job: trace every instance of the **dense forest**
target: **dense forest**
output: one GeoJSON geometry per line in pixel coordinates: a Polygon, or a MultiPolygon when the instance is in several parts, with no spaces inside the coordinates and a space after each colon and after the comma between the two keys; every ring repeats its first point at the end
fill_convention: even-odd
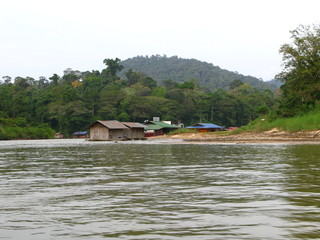
{"type": "MultiPolygon", "coordinates": [[[[49,79],[41,76],[38,80],[31,77],[17,77],[13,79],[5,75],[0,82],[0,139],[25,138],[45,138],[53,136],[54,131],[70,136],[75,131],[84,130],[95,120],[111,120],[143,122],[155,116],[165,120],[169,120],[187,125],[199,122],[210,122],[227,127],[244,125],[260,116],[268,119],[273,118],[297,116],[320,109],[320,26],[301,26],[295,30],[291,31],[293,43],[281,45],[280,52],[283,56],[283,70],[277,77],[282,83],[274,82],[280,86],[280,90],[273,91],[261,85],[254,85],[257,81],[250,82],[251,77],[242,77],[237,74],[231,75],[217,76],[217,81],[210,77],[204,78],[194,78],[191,72],[207,74],[200,65],[199,69],[190,67],[187,73],[183,76],[181,69],[186,69],[185,62],[191,62],[182,60],[180,70],[176,64],[177,72],[172,68],[168,68],[167,74],[156,80],[152,78],[152,74],[131,69],[125,69],[124,65],[132,60],[122,61],[118,59],[104,59],[106,68],[100,71],[89,71],[83,72],[67,69],[61,77],[54,73],[49,79]],[[180,75],[180,79],[175,78],[180,75]]],[[[135,60],[154,61],[147,72],[170,64],[164,64],[165,61],[180,61],[176,56],[171,58],[155,56],[150,58],[142,57],[132,58],[135,60]]]]}
{"type": "Polygon", "coordinates": [[[228,91],[230,83],[235,79],[241,80],[243,83],[247,83],[258,89],[268,89],[275,90],[278,86],[276,81],[265,82],[260,79],[250,76],[245,76],[241,74],[223,69],[210,63],[204,62],[194,59],[185,59],[175,56],[171,57],[156,55],[149,56],[139,56],[131,58],[121,62],[124,67],[123,71],[121,71],[119,76],[123,77],[125,76],[125,72],[131,69],[138,72],[143,72],[154,79],[159,85],[164,80],[170,79],[179,83],[182,83],[190,79],[195,79],[200,86],[214,91],[220,88],[228,91]]]}
{"type": "Polygon", "coordinates": [[[143,122],[147,120],[151,120],[153,116],[159,117],[163,120],[169,120],[187,125],[199,122],[211,122],[224,126],[243,126],[261,114],[265,114],[275,104],[273,93],[270,89],[258,89],[238,79],[229,79],[228,91],[221,88],[215,91],[210,91],[206,88],[202,87],[196,79],[189,79],[179,82],[168,79],[163,79],[160,84],[148,75],[142,72],[136,72],[131,69],[127,70],[124,77],[120,77],[116,74],[123,69],[120,59],[105,59],[106,68],[101,71],[93,71],[81,72],[70,69],[65,70],[62,77],[55,74],[48,79],[41,77],[39,79],[18,77],[12,79],[8,76],[3,77],[0,84],[0,135],[2,131],[2,139],[7,137],[9,131],[5,131],[5,125],[1,123],[5,120],[11,119],[14,127],[25,126],[39,126],[44,124],[57,132],[61,132],[69,137],[74,131],[85,130],[95,119],[143,122]],[[24,123],[19,125],[15,124],[17,118],[24,123]]]}

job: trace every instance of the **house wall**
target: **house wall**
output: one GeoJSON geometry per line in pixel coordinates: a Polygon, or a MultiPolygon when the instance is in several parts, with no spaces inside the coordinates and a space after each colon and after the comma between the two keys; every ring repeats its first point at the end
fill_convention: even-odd
{"type": "Polygon", "coordinates": [[[217,128],[198,128],[198,130],[197,128],[198,132],[210,132],[219,131],[223,131],[221,129],[217,128]]]}
{"type": "Polygon", "coordinates": [[[90,128],[90,140],[119,140],[124,138],[124,130],[122,129],[109,129],[104,126],[100,125],[101,124],[96,124],[90,128]]]}
{"type": "Polygon", "coordinates": [[[105,127],[100,124],[94,124],[90,129],[90,140],[109,140],[109,129],[105,127]]]}
{"type": "Polygon", "coordinates": [[[197,131],[202,132],[209,132],[209,129],[200,129],[197,131]]]}
{"type": "Polygon", "coordinates": [[[124,131],[124,138],[127,139],[141,139],[145,137],[144,130],[143,128],[133,128],[125,130],[124,131]]]}
{"type": "Polygon", "coordinates": [[[122,129],[110,129],[103,125],[99,123],[96,123],[90,127],[90,140],[112,140],[133,139],[142,139],[145,137],[144,132],[144,128],[140,128],[122,129]]]}
{"type": "Polygon", "coordinates": [[[118,140],[123,139],[125,138],[125,134],[123,129],[109,129],[109,139],[112,140],[118,140]]]}
{"type": "Polygon", "coordinates": [[[145,137],[144,130],[145,129],[131,129],[131,134],[130,138],[133,139],[141,139],[145,137]]]}

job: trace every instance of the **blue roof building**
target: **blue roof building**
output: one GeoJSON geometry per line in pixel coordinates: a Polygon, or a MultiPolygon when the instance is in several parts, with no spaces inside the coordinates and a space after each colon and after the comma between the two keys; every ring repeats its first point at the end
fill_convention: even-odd
{"type": "Polygon", "coordinates": [[[73,138],[88,138],[89,136],[89,132],[87,131],[78,131],[73,133],[73,138]]]}
{"type": "Polygon", "coordinates": [[[206,132],[219,131],[223,131],[224,129],[225,128],[211,123],[198,123],[196,124],[195,124],[191,126],[187,127],[187,129],[194,129],[199,131],[200,132],[206,132]]]}

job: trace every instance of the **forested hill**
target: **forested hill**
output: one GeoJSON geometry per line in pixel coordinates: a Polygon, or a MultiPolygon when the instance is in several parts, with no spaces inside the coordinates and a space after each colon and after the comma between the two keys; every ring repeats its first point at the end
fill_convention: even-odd
{"type": "Polygon", "coordinates": [[[170,57],[155,55],[149,57],[139,56],[127,59],[121,62],[124,67],[123,71],[118,75],[124,78],[124,73],[130,69],[137,72],[142,72],[156,80],[159,86],[161,85],[161,81],[169,79],[180,83],[193,79],[199,80],[198,81],[199,86],[207,88],[213,91],[220,88],[228,90],[230,83],[235,80],[240,80],[245,83],[247,83],[258,89],[269,89],[273,90],[277,87],[274,85],[251,76],[245,76],[238,73],[222,69],[219,67],[212,64],[194,59],[184,59],[176,56],[170,57]]]}

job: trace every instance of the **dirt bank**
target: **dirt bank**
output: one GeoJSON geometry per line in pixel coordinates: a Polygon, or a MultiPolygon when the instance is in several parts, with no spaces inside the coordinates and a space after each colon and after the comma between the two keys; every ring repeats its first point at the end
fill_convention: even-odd
{"type": "Polygon", "coordinates": [[[166,135],[154,137],[150,139],[181,139],[185,141],[192,142],[203,142],[232,143],[278,143],[289,142],[296,143],[320,143],[320,130],[316,131],[296,132],[292,133],[288,132],[280,131],[276,129],[271,129],[273,130],[262,132],[250,132],[235,134],[231,132],[222,132],[200,133],[185,133],[173,135],[166,135]]]}

